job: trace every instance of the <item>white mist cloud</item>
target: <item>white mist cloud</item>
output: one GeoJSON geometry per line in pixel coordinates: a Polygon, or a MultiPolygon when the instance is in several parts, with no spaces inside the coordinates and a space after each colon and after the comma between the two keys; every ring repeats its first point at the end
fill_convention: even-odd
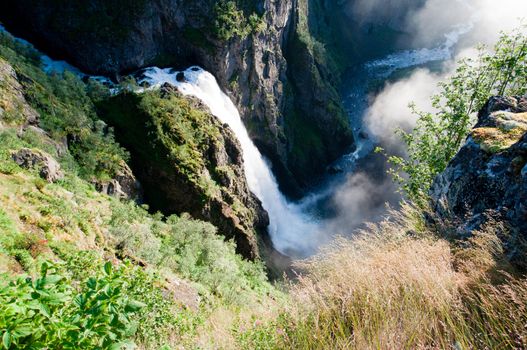
{"type": "MultiPolygon", "coordinates": [[[[372,179],[371,174],[360,172],[348,176],[344,184],[337,188],[332,200],[337,216],[328,222],[324,229],[328,232],[335,234],[344,235],[348,234],[361,227],[364,223],[377,221],[385,214],[387,203],[396,204],[400,196],[396,192],[396,187],[392,181],[385,176],[382,176],[378,179],[372,179]]],[[[382,170],[382,163],[380,167],[382,170]]]]}
{"type": "MultiPolygon", "coordinates": [[[[460,37],[451,60],[445,62],[442,73],[436,73],[422,69],[415,71],[410,77],[386,86],[375,98],[365,116],[365,123],[371,134],[388,147],[398,148],[398,138],[394,133],[395,129],[411,130],[416,120],[408,108],[409,102],[415,102],[420,109],[432,112],[429,98],[438,91],[437,84],[447,78],[455,68],[455,62],[462,57],[474,57],[476,53],[474,47],[480,43],[492,46],[498,39],[502,31],[506,32],[520,27],[522,22],[521,15],[527,16],[527,1],[521,0],[447,0],[428,0],[422,7],[407,18],[406,28],[412,35],[414,44],[423,47],[431,47],[445,40],[448,33],[455,32],[457,28],[471,24],[472,29],[460,37]]],[[[374,0],[370,6],[374,3],[382,3],[381,0],[374,0]]],[[[406,1],[400,3],[405,6],[406,1]]]]}
{"type": "Polygon", "coordinates": [[[347,11],[349,16],[359,23],[389,24],[395,27],[399,27],[405,24],[407,18],[411,15],[412,11],[418,8],[426,1],[424,0],[355,0],[348,3],[347,11]]]}
{"type": "Polygon", "coordinates": [[[392,149],[399,146],[400,140],[399,136],[395,134],[395,130],[399,128],[409,132],[413,127],[415,123],[416,117],[409,112],[409,104],[415,102],[418,108],[430,110],[431,106],[429,97],[438,91],[437,84],[441,77],[424,69],[419,69],[413,73],[410,77],[402,81],[387,85],[384,89],[376,98],[364,117],[365,125],[368,129],[371,135],[385,147],[392,149]]]}

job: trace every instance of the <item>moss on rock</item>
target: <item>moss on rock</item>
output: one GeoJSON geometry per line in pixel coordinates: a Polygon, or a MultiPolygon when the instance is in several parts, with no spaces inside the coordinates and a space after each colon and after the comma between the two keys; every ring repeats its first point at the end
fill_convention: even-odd
{"type": "Polygon", "coordinates": [[[267,224],[267,218],[259,202],[248,190],[243,169],[241,149],[233,133],[219,122],[197,99],[184,97],[173,88],[167,85],[160,90],[145,92],[141,94],[125,93],[112,98],[99,104],[100,113],[107,122],[115,127],[117,138],[131,152],[132,167],[144,187],[145,199],[153,210],[158,210],[168,214],[188,212],[194,217],[209,221],[216,225],[226,237],[235,239],[239,252],[248,258],[255,259],[258,255],[256,231],[264,231],[267,224]]]}

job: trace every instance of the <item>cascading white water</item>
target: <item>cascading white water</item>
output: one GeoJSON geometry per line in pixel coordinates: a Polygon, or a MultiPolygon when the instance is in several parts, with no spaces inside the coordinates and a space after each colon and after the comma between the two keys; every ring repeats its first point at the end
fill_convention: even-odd
{"type": "Polygon", "coordinates": [[[140,84],[146,82],[153,88],[157,88],[166,82],[174,86],[183,94],[197,97],[209,107],[211,111],[222,123],[226,123],[233,130],[241,145],[243,152],[244,166],[249,188],[261,201],[264,208],[268,213],[270,221],[269,233],[275,248],[282,253],[291,256],[306,256],[312,254],[318,243],[316,239],[318,224],[303,214],[297,205],[288,202],[279,190],[276,180],[266,162],[250,138],[236,107],[227,95],[222,91],[213,75],[199,67],[193,66],[182,72],[178,72],[171,69],[147,68],[143,73],[143,77],[139,80],[140,84]],[[178,74],[184,73],[184,79],[177,79],[178,74]]]}

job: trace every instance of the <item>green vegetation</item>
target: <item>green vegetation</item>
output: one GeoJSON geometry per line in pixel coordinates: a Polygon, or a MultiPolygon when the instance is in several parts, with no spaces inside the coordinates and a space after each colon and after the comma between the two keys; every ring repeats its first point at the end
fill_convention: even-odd
{"type": "MultiPolygon", "coordinates": [[[[47,131],[56,142],[61,143],[67,140],[70,153],[76,160],[76,169],[72,169],[87,179],[97,178],[102,179],[112,178],[119,170],[121,161],[128,160],[128,153],[115,142],[113,135],[113,131],[97,118],[94,105],[88,94],[96,89],[93,85],[89,88],[70,72],[49,75],[42,71],[38,54],[35,50],[14,40],[11,36],[5,33],[0,33],[0,64],[7,60],[15,70],[24,91],[24,96],[30,106],[38,112],[40,127],[47,131]]],[[[18,123],[23,122],[19,116],[18,123]]]]}
{"type": "Polygon", "coordinates": [[[341,68],[336,62],[334,52],[328,49],[321,42],[317,32],[312,32],[313,27],[312,22],[318,23],[310,8],[315,2],[303,0],[296,3],[295,13],[296,25],[290,34],[285,54],[288,64],[288,75],[289,81],[283,90],[287,101],[284,119],[284,132],[290,145],[288,151],[288,166],[301,182],[309,179],[301,178],[307,174],[306,169],[312,169],[313,162],[325,163],[332,157],[337,157],[336,153],[354,142],[347,115],[344,110],[337,87],[340,83],[341,68]]]}
{"type": "Polygon", "coordinates": [[[232,0],[221,0],[216,3],[214,7],[214,26],[213,31],[217,38],[223,41],[227,41],[236,36],[244,38],[253,33],[254,34],[264,31],[266,28],[266,24],[263,15],[258,15],[256,12],[253,1],[244,1],[240,0],[236,1],[232,0]]]}
{"type": "Polygon", "coordinates": [[[456,71],[447,81],[440,84],[441,92],[432,98],[432,106],[438,111],[434,113],[420,111],[413,105],[412,110],[418,117],[417,124],[412,133],[399,132],[407,147],[408,157],[389,157],[393,167],[391,172],[409,198],[420,203],[426,202],[427,193],[435,176],[443,171],[465,141],[474,123],[474,114],[478,112],[492,95],[509,96],[521,96],[527,92],[527,37],[519,30],[510,34],[503,34],[491,53],[481,47],[477,59],[465,59],[459,62],[456,71]]]}
{"type": "MultiPolygon", "coordinates": [[[[85,84],[69,73],[46,76],[34,51],[2,34],[0,38],[0,68],[10,64],[16,70],[16,78],[0,86],[0,103],[14,112],[1,115],[4,127],[0,131],[0,348],[117,349],[136,347],[143,349],[420,349],[443,348],[470,349],[515,349],[527,347],[527,282],[522,272],[508,260],[500,238],[509,234],[507,226],[493,220],[463,241],[448,238],[456,227],[447,222],[431,227],[428,210],[421,200],[433,177],[455,153],[468,132],[471,116],[492,93],[525,93],[525,37],[504,35],[493,55],[481,54],[478,63],[466,60],[434,100],[439,115],[422,113],[414,134],[403,134],[409,146],[410,160],[391,159],[411,176],[402,185],[419,207],[405,204],[387,220],[356,234],[352,240],[339,239],[318,255],[294,266],[299,278],[284,284],[268,282],[262,262],[248,262],[235,253],[235,244],[217,235],[217,227],[184,214],[167,216],[149,211],[147,206],[97,193],[90,181],[115,175],[116,165],[128,159],[127,152],[115,141],[112,129],[99,119],[102,112],[110,125],[131,130],[125,141],[165,169],[173,168],[210,197],[219,189],[216,179],[236,176],[232,166],[211,166],[202,154],[225,141],[211,115],[196,108],[196,102],[164,89],[137,95],[128,92],[110,99],[105,88],[96,84],[85,84]],[[60,162],[66,177],[52,184],[43,180],[35,169],[22,169],[11,158],[11,153],[24,147],[45,151],[60,162]],[[47,133],[31,127],[21,132],[32,107],[40,118],[38,123],[47,133]],[[15,80],[21,82],[22,96],[8,92],[15,80]],[[210,173],[206,181],[200,174],[210,173]]],[[[473,131],[475,141],[489,145],[489,151],[498,152],[526,131],[524,114],[511,116],[497,116],[497,128],[473,131]]],[[[300,130],[310,147],[321,147],[311,126],[300,123],[294,115],[288,127],[300,130]]],[[[235,211],[244,211],[243,205],[234,198],[229,206],[235,211]]],[[[315,46],[299,41],[312,55],[315,46]]]]}
{"type": "Polygon", "coordinates": [[[45,262],[41,266],[41,273],[34,279],[22,276],[15,279],[5,275],[0,275],[0,327],[3,331],[2,338],[3,349],[45,348],[82,349],[93,349],[102,348],[119,349],[126,345],[125,340],[134,334],[137,324],[131,320],[132,315],[147,305],[126,297],[126,292],[135,281],[127,278],[134,274],[124,274],[125,267],[113,268],[110,262],[105,263],[102,273],[91,277],[79,287],[75,288],[65,275],[67,271],[64,267],[45,262]]]}
{"type": "MultiPolygon", "coordinates": [[[[268,283],[262,262],[248,262],[235,253],[235,243],[223,239],[212,224],[196,220],[187,215],[165,217],[131,201],[123,201],[96,192],[91,182],[95,178],[108,178],[114,175],[116,166],[128,158],[127,153],[114,139],[113,130],[99,119],[94,105],[108,98],[108,90],[94,83],[85,84],[70,73],[46,75],[34,50],[3,34],[0,38],[0,65],[12,65],[21,84],[22,95],[9,94],[6,86],[0,86],[0,97],[5,104],[17,102],[21,113],[16,119],[2,113],[2,122],[8,121],[0,131],[0,253],[0,348],[17,349],[40,347],[58,348],[109,349],[129,348],[134,343],[146,349],[205,346],[215,343],[216,314],[229,314],[235,322],[246,322],[242,316],[249,315],[280,298],[280,294],[268,283]],[[36,169],[22,169],[11,158],[11,153],[22,148],[29,148],[44,151],[59,161],[65,174],[65,178],[52,184],[41,179],[36,169]],[[38,116],[38,128],[22,128],[32,107],[38,116]]],[[[165,101],[156,93],[145,93],[140,107],[152,115],[149,126],[172,151],[165,154],[160,150],[152,155],[179,165],[182,172],[201,186],[216,187],[195,176],[205,162],[201,155],[207,143],[220,142],[217,124],[210,121],[211,115],[195,108],[192,102],[176,95],[165,101]],[[166,117],[171,113],[186,117],[181,119],[166,117]]],[[[218,173],[232,174],[231,168],[222,167],[218,173]]],[[[229,334],[230,324],[221,328],[229,334]]]]}
{"type": "Polygon", "coordinates": [[[406,206],[401,212],[391,212],[392,219],[360,233],[352,240],[340,239],[318,256],[300,264],[297,268],[306,273],[290,288],[291,302],[279,315],[260,322],[239,335],[238,339],[243,349],[448,349],[514,349],[527,347],[527,332],[523,324],[527,313],[524,306],[527,299],[527,281],[522,277],[514,277],[514,271],[505,257],[499,236],[507,232],[503,226],[495,222],[475,233],[469,241],[449,242],[437,236],[447,234],[440,228],[427,229],[421,210],[406,206]]]}

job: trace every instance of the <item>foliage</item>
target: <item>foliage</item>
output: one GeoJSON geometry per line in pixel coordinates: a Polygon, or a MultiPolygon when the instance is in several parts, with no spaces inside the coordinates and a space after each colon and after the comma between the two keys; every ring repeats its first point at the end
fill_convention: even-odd
{"type": "Polygon", "coordinates": [[[5,349],[53,348],[58,349],[96,349],[100,348],[111,349],[119,349],[133,345],[129,339],[135,332],[136,325],[129,318],[145,305],[129,298],[122,292],[128,283],[123,277],[123,268],[114,268],[109,261],[98,275],[88,278],[81,286],[76,288],[68,277],[62,274],[57,265],[45,261],[41,266],[40,275],[35,278],[25,277],[11,278],[5,275],[0,276],[0,333],[2,333],[2,344],[5,349]]]}
{"type": "Polygon", "coordinates": [[[227,0],[221,0],[216,3],[213,10],[215,15],[214,26],[214,33],[221,41],[227,41],[236,36],[244,38],[253,33],[258,33],[263,31],[267,28],[263,17],[254,12],[247,16],[248,10],[243,9],[247,6],[239,1],[227,0]]]}
{"type": "Polygon", "coordinates": [[[205,285],[208,291],[228,303],[235,303],[241,305],[257,295],[270,291],[270,286],[266,282],[266,277],[262,263],[245,261],[235,253],[235,245],[232,241],[226,243],[216,233],[217,229],[210,224],[191,220],[187,217],[170,216],[167,221],[168,227],[165,233],[161,249],[162,257],[161,265],[166,266],[177,272],[182,276],[205,285]]]}
{"type": "Polygon", "coordinates": [[[106,93],[101,85],[92,81],[88,87],[78,77],[69,72],[47,74],[42,69],[38,51],[29,46],[16,40],[7,33],[0,33],[0,57],[8,61],[16,71],[17,76],[23,87],[26,100],[40,115],[39,126],[51,134],[53,138],[59,142],[68,141],[69,150],[77,162],[80,174],[86,178],[104,178],[113,177],[119,171],[121,162],[128,160],[128,153],[118,145],[113,136],[113,131],[98,120],[93,102],[88,94],[102,96],[106,93]]]}
{"type": "Polygon", "coordinates": [[[440,83],[441,92],[431,98],[435,113],[420,111],[412,104],[412,112],[418,116],[417,123],[413,131],[409,133],[398,131],[407,147],[407,157],[392,156],[388,158],[393,166],[391,173],[410,199],[422,203],[435,176],[443,171],[462,145],[474,122],[474,114],[482,108],[492,95],[523,95],[527,90],[527,37],[519,29],[516,32],[502,35],[492,52],[487,52],[485,48],[480,48],[477,58],[467,58],[460,61],[454,74],[445,82],[440,83]]]}
{"type": "Polygon", "coordinates": [[[524,276],[516,276],[514,270],[508,263],[499,237],[506,233],[504,226],[497,222],[491,222],[479,231],[474,231],[471,240],[450,242],[438,237],[445,234],[442,227],[427,228],[421,210],[404,205],[401,212],[391,212],[391,218],[358,233],[351,239],[339,239],[319,255],[299,264],[296,269],[303,272],[289,289],[292,299],[280,314],[238,332],[238,347],[245,349],[517,349],[527,347],[527,331],[525,327],[527,292],[527,281],[524,276]]]}

